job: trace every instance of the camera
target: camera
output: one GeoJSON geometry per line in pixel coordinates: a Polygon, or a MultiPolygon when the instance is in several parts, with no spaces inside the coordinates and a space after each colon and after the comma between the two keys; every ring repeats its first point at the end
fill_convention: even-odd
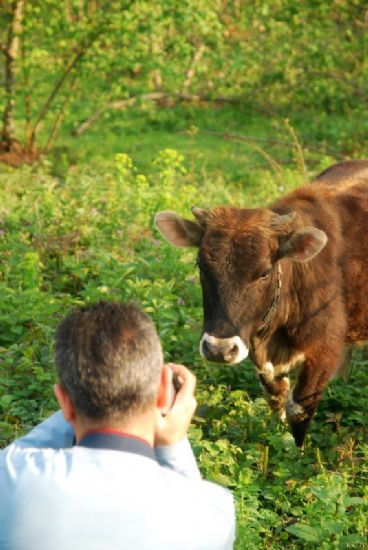
{"type": "Polygon", "coordinates": [[[170,394],[171,394],[169,399],[170,405],[169,407],[162,411],[162,415],[163,413],[164,417],[174,404],[176,396],[182,385],[178,376],[175,372],[172,375],[171,390],[170,394]]]}
{"type": "Polygon", "coordinates": [[[172,383],[174,390],[174,397],[176,394],[180,389],[182,385],[178,376],[175,372],[174,374],[173,372],[172,383]]]}

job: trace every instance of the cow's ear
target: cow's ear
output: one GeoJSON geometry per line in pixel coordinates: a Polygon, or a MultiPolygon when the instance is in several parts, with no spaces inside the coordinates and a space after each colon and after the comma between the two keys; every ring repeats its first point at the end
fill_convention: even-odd
{"type": "Polygon", "coordinates": [[[295,261],[306,262],[310,260],[315,256],[323,249],[327,242],[327,236],[325,232],[314,227],[304,227],[304,228],[297,230],[289,235],[286,239],[282,240],[279,250],[279,257],[289,257],[295,261]]]}
{"type": "Polygon", "coordinates": [[[161,233],[170,243],[180,247],[199,246],[200,241],[203,234],[204,228],[198,223],[182,218],[174,212],[170,211],[164,211],[156,214],[155,219],[156,226],[161,233]]]}

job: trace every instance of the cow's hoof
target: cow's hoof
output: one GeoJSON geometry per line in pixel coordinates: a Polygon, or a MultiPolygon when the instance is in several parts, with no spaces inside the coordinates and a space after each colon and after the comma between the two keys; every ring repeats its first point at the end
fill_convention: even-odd
{"type": "Polygon", "coordinates": [[[302,449],[303,447],[305,437],[307,429],[309,425],[310,421],[309,419],[306,419],[299,422],[295,422],[291,423],[291,429],[295,442],[298,447],[302,449]]]}

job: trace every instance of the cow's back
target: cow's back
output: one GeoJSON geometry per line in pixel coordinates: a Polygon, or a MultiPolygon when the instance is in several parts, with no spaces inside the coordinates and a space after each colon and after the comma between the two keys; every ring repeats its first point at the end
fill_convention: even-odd
{"type": "MultiPolygon", "coordinates": [[[[339,260],[344,272],[350,271],[349,260],[359,260],[362,269],[367,265],[366,258],[368,259],[368,161],[347,161],[335,165],[321,173],[315,180],[310,189],[313,188],[313,194],[322,207],[326,206],[327,211],[333,214],[338,235],[329,235],[327,230],[328,237],[337,237],[339,249],[339,260]]],[[[349,281],[355,281],[354,274],[350,272],[349,281]]],[[[368,272],[366,281],[368,284],[368,272]]],[[[322,225],[325,220],[321,219],[322,225]]]]}
{"type": "Polygon", "coordinates": [[[304,219],[304,223],[316,226],[326,232],[329,239],[325,249],[311,264],[311,269],[318,270],[321,276],[329,277],[331,284],[336,284],[336,292],[342,293],[345,302],[348,331],[346,341],[350,344],[368,341],[368,176],[368,161],[347,161],[335,165],[321,173],[312,183],[299,188],[276,203],[275,211],[296,210],[304,219]]]}
{"type": "Polygon", "coordinates": [[[340,224],[341,245],[340,250],[340,265],[343,276],[344,286],[343,290],[346,309],[348,330],[346,339],[347,343],[353,344],[362,343],[368,340],[368,207],[368,168],[365,174],[363,169],[359,174],[353,175],[349,178],[350,185],[342,179],[339,185],[339,190],[336,194],[336,209],[340,224]]]}
{"type": "Polygon", "coordinates": [[[326,169],[316,176],[314,181],[317,183],[322,183],[336,185],[350,185],[360,181],[363,179],[368,179],[368,160],[352,160],[338,163],[326,169]]]}

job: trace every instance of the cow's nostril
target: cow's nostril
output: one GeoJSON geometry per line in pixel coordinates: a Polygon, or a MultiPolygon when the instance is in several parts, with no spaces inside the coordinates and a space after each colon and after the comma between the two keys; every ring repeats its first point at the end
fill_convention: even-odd
{"type": "Polygon", "coordinates": [[[230,364],[241,361],[240,360],[245,357],[241,357],[242,343],[238,337],[226,338],[218,338],[205,334],[201,341],[200,349],[201,355],[210,361],[230,364]]]}
{"type": "Polygon", "coordinates": [[[202,346],[202,352],[205,357],[210,360],[212,360],[217,356],[218,352],[217,348],[207,341],[203,339],[202,346]]]}
{"type": "Polygon", "coordinates": [[[248,349],[240,337],[236,335],[236,336],[224,338],[216,337],[205,332],[202,337],[200,343],[200,352],[203,357],[210,361],[214,362],[232,364],[238,363],[248,356],[248,349]]]}
{"type": "Polygon", "coordinates": [[[232,361],[237,355],[239,351],[239,349],[238,345],[234,344],[229,350],[224,353],[224,359],[227,361],[232,361]]]}
{"type": "Polygon", "coordinates": [[[217,362],[223,362],[224,360],[224,351],[221,347],[211,343],[206,340],[202,340],[202,352],[205,357],[209,360],[217,362]]]}
{"type": "Polygon", "coordinates": [[[205,356],[208,356],[209,354],[209,349],[208,344],[206,340],[203,340],[202,343],[202,351],[205,356]]]}

